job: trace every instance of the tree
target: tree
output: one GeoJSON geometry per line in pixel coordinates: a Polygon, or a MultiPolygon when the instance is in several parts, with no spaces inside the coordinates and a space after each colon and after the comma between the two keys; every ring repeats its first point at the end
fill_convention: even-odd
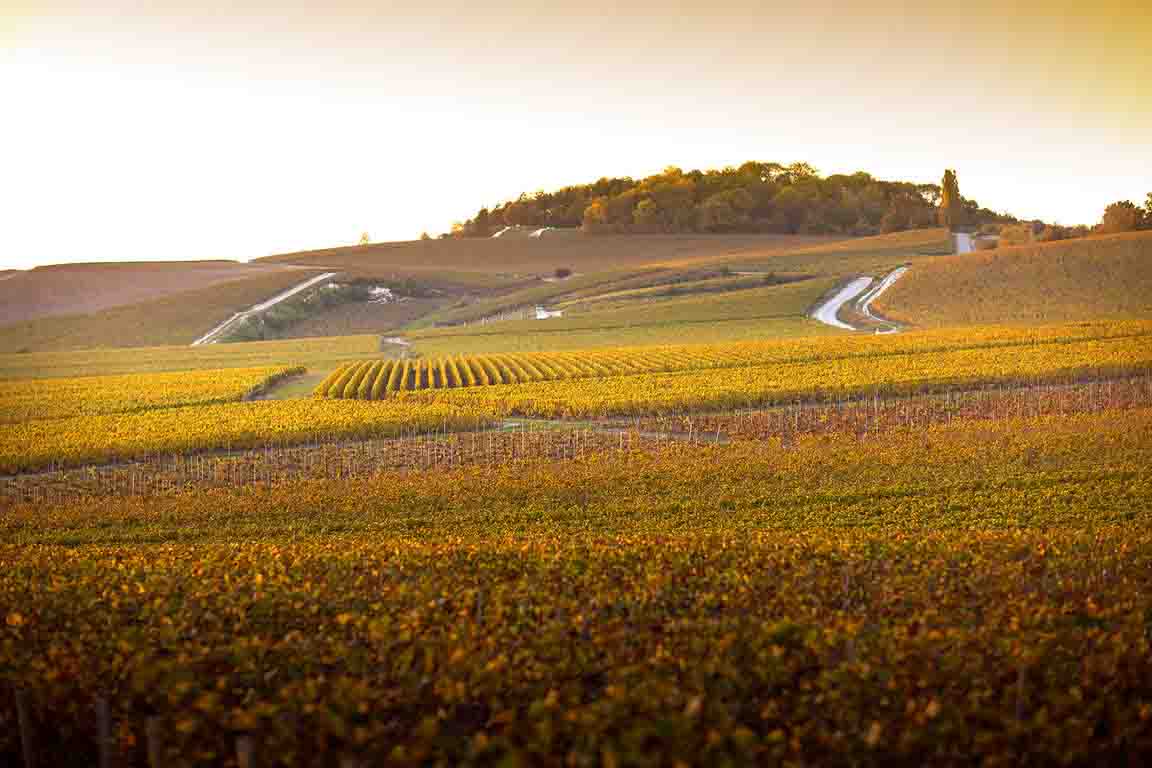
{"type": "Polygon", "coordinates": [[[492,224],[490,211],[486,207],[480,209],[470,229],[469,234],[475,237],[489,237],[492,233],[492,224]]]}
{"type": "Polygon", "coordinates": [[[1152,226],[1152,191],[1147,194],[1146,205],[1145,219],[1147,225],[1152,226]]]}
{"type": "Polygon", "coordinates": [[[370,239],[369,233],[365,231],[361,233],[359,240],[359,244],[361,246],[370,244],[371,240],[370,239]]]}
{"type": "Polygon", "coordinates": [[[1115,202],[1108,206],[1098,227],[1099,231],[1103,233],[1118,233],[1138,229],[1144,224],[1144,211],[1129,200],[1115,202]]]}
{"type": "Polygon", "coordinates": [[[947,169],[942,180],[939,213],[939,223],[953,231],[967,223],[963,201],[958,188],[958,183],[955,171],[951,169],[947,169]]]}
{"type": "Polygon", "coordinates": [[[521,198],[511,204],[505,209],[503,217],[505,224],[511,226],[534,226],[539,224],[540,214],[535,200],[522,195],[521,198]]]}
{"type": "Polygon", "coordinates": [[[894,205],[883,216],[880,223],[880,231],[885,234],[904,230],[908,228],[909,220],[908,214],[899,207],[894,205]]]}
{"type": "Polygon", "coordinates": [[[598,197],[591,202],[585,209],[582,221],[582,228],[584,232],[591,234],[602,234],[610,231],[607,219],[607,213],[604,205],[603,198],[598,197]]]}
{"type": "Polygon", "coordinates": [[[932,209],[924,206],[918,206],[913,208],[909,218],[908,226],[913,229],[930,228],[936,226],[936,218],[932,209]]]}
{"type": "Polygon", "coordinates": [[[658,205],[650,198],[645,198],[639,202],[633,211],[633,230],[642,233],[657,233],[662,231],[662,224],[661,211],[658,205]]]}
{"type": "Polygon", "coordinates": [[[427,231],[423,231],[420,236],[420,240],[425,241],[433,240],[432,239],[432,238],[427,231]]]}
{"type": "Polygon", "coordinates": [[[564,187],[552,192],[537,191],[480,211],[452,232],[453,237],[486,237],[504,225],[578,227],[597,233],[690,232],[876,233],[882,225],[886,229],[922,228],[942,224],[960,232],[983,224],[1013,222],[1012,217],[982,208],[960,195],[954,170],[945,172],[946,190],[941,185],[879,180],[864,172],[821,177],[816,169],[805,163],[782,164],[754,161],[715,170],[686,170],[673,166],[647,178],[602,178],[592,183],[564,187]]]}

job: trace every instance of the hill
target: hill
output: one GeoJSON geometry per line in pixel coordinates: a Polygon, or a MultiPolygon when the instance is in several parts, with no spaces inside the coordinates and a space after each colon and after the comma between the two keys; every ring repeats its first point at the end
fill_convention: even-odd
{"type": "MultiPolygon", "coordinates": [[[[686,172],[674,166],[645,179],[604,178],[592,183],[566,187],[553,192],[540,191],[494,207],[480,209],[474,217],[453,228],[455,237],[476,238],[508,234],[507,227],[580,229],[589,234],[628,233],[720,233],[833,234],[861,236],[937,226],[942,191],[940,185],[878,180],[865,172],[822,176],[807,163],[784,164],[752,161],[735,168],[686,172]]],[[[960,197],[958,202],[964,220],[975,224],[1014,221],[1012,217],[980,208],[976,202],[960,197]]]]}
{"type": "Polygon", "coordinates": [[[294,276],[286,279],[302,279],[287,265],[249,264],[227,261],[193,261],[189,262],[133,262],[62,264],[39,267],[29,270],[0,273],[0,326],[44,317],[66,315],[84,315],[115,307],[155,300],[178,293],[207,288],[224,283],[290,272],[294,276]]]}
{"type": "MultiPolygon", "coordinates": [[[[860,274],[880,274],[904,263],[918,264],[947,252],[947,239],[944,229],[914,231],[773,250],[737,250],[681,265],[586,273],[563,281],[544,283],[431,313],[404,331],[419,354],[436,354],[567,349],[623,345],[723,341],[826,334],[839,332],[807,318],[809,308],[843,278],[860,274]],[[538,303],[564,309],[564,317],[540,321],[516,318],[516,309],[530,308],[538,303]]],[[[617,237],[608,239],[619,243],[629,238],[617,237]]]]}
{"type": "Polygon", "coordinates": [[[875,303],[883,314],[910,324],[926,326],[966,325],[970,324],[1056,322],[1104,318],[1144,318],[1152,316],[1152,232],[1148,231],[1001,248],[991,251],[939,257],[921,261],[875,303]]]}
{"type": "Polygon", "coordinates": [[[712,261],[735,256],[757,257],[762,254],[826,243],[844,236],[750,235],[666,235],[586,237],[449,239],[388,243],[283,254],[260,259],[258,263],[305,265],[374,276],[413,276],[429,279],[454,277],[460,279],[480,273],[496,276],[550,276],[558,267],[583,272],[645,266],[680,265],[712,261]]]}
{"type": "MultiPolygon", "coordinates": [[[[0,327],[0,352],[49,351],[101,347],[130,347],[187,344],[240,310],[266,299],[316,274],[315,270],[293,268],[289,269],[258,269],[243,279],[211,283],[203,287],[176,292],[173,282],[155,283],[147,292],[163,294],[160,298],[115,306],[88,313],[41,316],[0,327]]],[[[139,272],[106,268],[92,271],[98,276],[96,286],[105,286],[139,272]]],[[[113,295],[127,296],[129,291],[120,292],[112,286],[106,294],[97,287],[89,300],[95,304],[111,300],[113,295]]],[[[59,295],[84,288],[87,283],[77,285],[61,280],[47,283],[60,289],[59,295]]],[[[30,302],[24,311],[39,312],[36,302],[30,302]]],[[[23,282],[20,277],[0,284],[23,282]]],[[[44,310],[63,306],[48,303],[44,310]]],[[[71,270],[61,269],[59,274],[75,274],[71,270]]]]}
{"type": "Polygon", "coordinates": [[[481,342],[465,324],[485,320],[483,343],[535,349],[551,342],[570,347],[675,341],[688,327],[698,337],[710,320],[718,321],[707,338],[732,339],[822,333],[825,329],[806,320],[803,313],[834,281],[849,275],[875,272],[946,251],[943,230],[933,228],[865,238],[758,235],[655,235],[419,241],[322,250],[269,257],[249,266],[223,263],[60,266],[20,273],[0,285],[35,279],[48,287],[44,304],[26,298],[23,314],[41,315],[0,327],[0,352],[37,351],[186,344],[230,316],[324,270],[338,272],[342,280],[394,286],[402,303],[337,303],[270,332],[272,338],[339,336],[359,333],[436,335],[438,325],[453,338],[425,339],[438,349],[481,342]],[[520,317],[539,303],[564,309],[565,318],[542,326],[534,321],[510,325],[487,322],[508,312],[520,317]],[[99,306],[131,299],[133,292],[153,298],[73,314],[51,315],[67,306],[99,306]],[[67,304],[71,291],[92,290],[82,303],[67,304]],[[554,278],[557,268],[573,271],[567,279],[554,278]],[[211,282],[239,272],[245,279],[211,282]]]}

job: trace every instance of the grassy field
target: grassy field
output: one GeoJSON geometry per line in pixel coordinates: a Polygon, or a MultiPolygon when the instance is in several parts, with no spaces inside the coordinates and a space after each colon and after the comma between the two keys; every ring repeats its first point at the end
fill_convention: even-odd
{"type": "Polygon", "coordinates": [[[1126,234],[1019,246],[921,261],[875,303],[883,314],[909,324],[931,326],[1001,323],[1031,324],[1102,318],[1152,317],[1152,232],[1136,232],[1126,234]]]}
{"type": "Polygon", "coordinates": [[[520,320],[475,324],[466,327],[414,330],[405,334],[419,354],[430,355],[529,351],[693,342],[718,342],[758,338],[818,335],[840,332],[805,318],[805,313],[836,281],[828,278],[726,292],[645,300],[643,293],[634,299],[600,303],[591,309],[574,306],[562,317],[544,321],[520,320]]]}
{"type": "MultiPolygon", "coordinates": [[[[567,313],[588,316],[604,312],[603,319],[569,323],[568,333],[545,340],[523,334],[539,326],[512,326],[500,331],[511,338],[506,349],[541,349],[551,342],[563,348],[678,340],[702,321],[717,319],[727,326],[697,339],[748,339],[760,335],[792,336],[824,332],[818,325],[804,321],[800,309],[783,319],[775,307],[749,316],[739,289],[729,292],[730,301],[681,306],[685,294],[714,292],[742,285],[751,292],[757,276],[732,274],[745,271],[774,275],[813,275],[801,293],[819,283],[859,272],[876,272],[941,251],[946,245],[942,230],[926,230],[845,241],[791,236],[646,236],[414,242],[285,255],[259,262],[264,270],[294,265],[300,268],[196,287],[197,280],[164,285],[155,274],[168,274],[161,265],[144,265],[152,294],[181,290],[154,299],[123,304],[135,295],[95,281],[90,301],[121,304],[88,313],[34,318],[0,327],[0,354],[108,347],[133,347],[188,343],[227,317],[315,274],[314,270],[342,271],[349,278],[376,279],[396,285],[419,286],[418,300],[382,310],[337,306],[282,332],[286,337],[373,332],[431,332],[437,325],[471,323],[510,310],[530,309],[538,304],[563,304],[567,313]],[[669,328],[664,316],[685,310],[689,328],[669,328]],[[577,273],[565,280],[550,279],[560,266],[577,273]],[[636,307],[633,319],[630,305],[666,302],[668,308],[636,307]],[[748,319],[764,320],[760,327],[748,326],[748,319]]],[[[106,276],[134,265],[105,265],[93,273],[106,276]]],[[[221,267],[202,271],[201,282],[221,278],[221,267]]],[[[476,351],[494,351],[491,337],[476,351]]],[[[5,285],[28,279],[22,272],[5,285]]],[[[789,294],[783,285],[772,297],[789,294]]],[[[431,350],[447,351],[446,341],[431,350]]]]}
{"type": "Polygon", "coordinates": [[[236,312],[267,299],[315,274],[311,271],[288,270],[171,294],[163,298],[106,309],[89,314],[65,315],[40,318],[0,327],[0,354],[27,351],[37,352],[92,348],[157,346],[190,343],[236,312]]]}
{"type": "Polygon", "coordinates": [[[828,242],[836,238],[783,235],[628,235],[624,236],[584,236],[567,238],[459,239],[389,243],[277,255],[258,260],[262,263],[285,263],[351,270],[437,270],[455,273],[488,273],[550,276],[558,267],[580,272],[612,270],[651,265],[683,265],[721,261],[733,258],[757,259],[779,251],[828,242]]]}
{"type": "Polygon", "coordinates": [[[137,348],[99,348],[65,351],[0,354],[0,379],[45,378],[252,367],[263,366],[303,366],[324,371],[350,359],[359,359],[379,353],[381,343],[375,335],[357,335],[295,340],[218,344],[190,347],[186,345],[137,348]]]}
{"type": "Polygon", "coordinates": [[[229,261],[179,261],[163,262],[74,263],[44,266],[25,271],[0,274],[0,326],[47,316],[86,314],[114,307],[139,303],[233,281],[264,277],[283,272],[300,274],[298,270],[287,265],[245,264],[229,261]]]}

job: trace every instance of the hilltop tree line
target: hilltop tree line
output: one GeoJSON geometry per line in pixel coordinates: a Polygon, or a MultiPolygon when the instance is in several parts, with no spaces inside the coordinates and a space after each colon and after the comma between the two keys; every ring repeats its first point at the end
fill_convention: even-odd
{"type": "Polygon", "coordinates": [[[1152,229],[1152,193],[1148,193],[1144,208],[1128,200],[1117,201],[1107,206],[1099,223],[1093,227],[1085,225],[1067,226],[1048,224],[1038,220],[1021,222],[999,227],[984,227],[983,231],[1000,234],[999,245],[1018,245],[1030,243],[1073,239],[1094,234],[1116,234],[1131,231],[1152,229]]]}
{"type": "Polygon", "coordinates": [[[571,186],[552,192],[540,191],[494,207],[480,209],[473,218],[453,226],[453,237],[487,237],[507,226],[581,228],[589,234],[666,233],[748,233],[868,235],[935,226],[979,225],[1015,222],[1014,218],[982,208],[976,203],[960,196],[952,173],[951,187],[943,190],[941,185],[877,180],[865,172],[822,176],[808,163],[748,162],[736,168],[686,172],[674,166],[646,179],[604,178],[590,184],[571,186]]]}

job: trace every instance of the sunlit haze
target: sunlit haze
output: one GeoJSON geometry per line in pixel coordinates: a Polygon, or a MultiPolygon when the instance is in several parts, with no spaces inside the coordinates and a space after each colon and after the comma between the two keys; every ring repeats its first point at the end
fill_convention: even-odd
{"type": "Polygon", "coordinates": [[[677,11],[667,2],[607,3],[480,3],[440,0],[400,3],[25,2],[0,3],[0,91],[3,95],[0,268],[72,261],[257,257],[283,251],[351,244],[365,231],[377,242],[443,232],[481,207],[529,192],[619,175],[644,176],[670,165],[704,169],[755,160],[811,163],[824,174],[865,170],[883,179],[938,182],[944,167],[957,168],[962,193],[989,208],[1066,224],[1097,222],[1105,205],[1120,198],[1142,202],[1152,186],[1152,14],[1139,2],[1031,2],[901,3],[888,0],[813,4],[717,0],[677,11]]]}

